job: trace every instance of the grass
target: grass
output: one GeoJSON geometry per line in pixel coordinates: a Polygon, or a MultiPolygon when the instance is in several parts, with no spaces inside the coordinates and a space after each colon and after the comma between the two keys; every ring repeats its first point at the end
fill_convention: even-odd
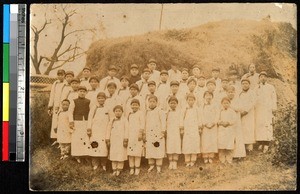
{"type": "Polygon", "coordinates": [[[100,190],[296,190],[296,166],[282,167],[278,167],[272,166],[268,155],[255,152],[247,157],[244,161],[235,163],[231,165],[222,165],[218,163],[210,164],[203,164],[202,160],[198,160],[197,164],[193,167],[187,169],[184,165],[182,155],[179,159],[178,170],[167,170],[168,161],[164,159],[163,174],[158,174],[154,171],[147,174],[148,165],[146,160],[142,160],[141,172],[139,176],[129,175],[128,162],[125,163],[125,169],[118,178],[111,175],[111,167],[109,163],[107,172],[103,172],[98,168],[95,172],[89,163],[79,164],[72,158],[64,160],[59,160],[59,150],[54,147],[38,148],[31,157],[30,180],[30,188],[33,190],[55,190],[59,191],[68,190],[76,191],[81,190],[89,190],[93,191],[100,190]]]}

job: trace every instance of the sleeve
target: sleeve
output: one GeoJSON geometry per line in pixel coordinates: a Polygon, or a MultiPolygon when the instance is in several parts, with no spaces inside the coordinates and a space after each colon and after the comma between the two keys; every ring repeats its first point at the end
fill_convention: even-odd
{"type": "Polygon", "coordinates": [[[125,123],[124,122],[125,127],[124,125],[125,129],[124,134],[124,139],[128,139],[129,135],[129,125],[128,121],[125,117],[123,118],[125,123]]]}
{"type": "Polygon", "coordinates": [[[112,120],[108,123],[106,133],[106,140],[110,140],[111,131],[113,122],[113,120],[112,120]]]}
{"type": "Polygon", "coordinates": [[[69,115],[68,114],[69,119],[69,122],[74,122],[73,115],[75,107],[75,105],[74,101],[73,99],[70,103],[69,110],[68,109],[69,115]]]}
{"type": "Polygon", "coordinates": [[[144,132],[145,128],[145,117],[142,111],[140,114],[139,120],[140,132],[144,132]]]}
{"type": "Polygon", "coordinates": [[[49,101],[48,106],[49,107],[53,107],[54,105],[54,99],[55,87],[57,82],[54,82],[51,88],[49,101]]]}
{"type": "Polygon", "coordinates": [[[164,111],[160,111],[159,115],[160,113],[160,119],[161,125],[162,129],[161,127],[162,132],[165,132],[166,130],[166,113],[164,111]]]}
{"type": "Polygon", "coordinates": [[[93,117],[95,113],[96,109],[96,106],[93,106],[90,110],[88,116],[87,128],[91,128],[92,127],[92,123],[93,117]]]}
{"type": "Polygon", "coordinates": [[[271,88],[271,93],[272,91],[271,95],[272,101],[272,108],[273,110],[277,110],[277,96],[276,91],[273,85],[271,88]]]}
{"type": "Polygon", "coordinates": [[[244,111],[249,112],[254,106],[256,102],[256,93],[251,91],[250,91],[251,93],[248,98],[246,102],[242,102],[240,103],[245,103],[244,108],[243,107],[244,111]]]}

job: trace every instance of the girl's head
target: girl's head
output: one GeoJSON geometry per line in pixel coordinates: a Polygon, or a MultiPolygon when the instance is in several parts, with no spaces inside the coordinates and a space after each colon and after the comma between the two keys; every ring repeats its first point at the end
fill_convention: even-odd
{"type": "Polygon", "coordinates": [[[187,93],[186,100],[187,102],[190,107],[192,107],[194,105],[196,98],[194,94],[193,93],[189,93],[188,95],[187,93]]]}
{"type": "Polygon", "coordinates": [[[130,70],[131,77],[132,76],[137,76],[139,73],[138,65],[134,64],[132,64],[130,70]]]}
{"type": "Polygon", "coordinates": [[[187,80],[189,76],[189,73],[187,68],[183,68],[182,71],[181,76],[182,80],[187,80]]]}
{"type": "Polygon", "coordinates": [[[107,89],[110,95],[113,95],[115,93],[117,86],[115,82],[109,82],[107,86],[107,89]]]}
{"type": "Polygon", "coordinates": [[[190,78],[187,83],[189,90],[192,91],[195,89],[196,85],[196,79],[192,78],[190,78]]]}
{"type": "Polygon", "coordinates": [[[133,99],[131,102],[131,108],[133,111],[134,112],[138,111],[139,107],[140,107],[140,103],[138,99],[133,99]]]}
{"type": "Polygon", "coordinates": [[[170,84],[170,86],[172,94],[176,94],[178,92],[179,88],[179,82],[177,81],[171,81],[170,84]]]}
{"type": "Polygon", "coordinates": [[[224,108],[224,109],[228,109],[230,106],[231,101],[230,100],[228,97],[224,97],[221,101],[221,103],[224,108]]]}
{"type": "Polygon", "coordinates": [[[123,107],[120,105],[116,105],[113,109],[113,111],[116,117],[119,118],[122,116],[123,111],[123,107]]]}
{"type": "Polygon", "coordinates": [[[85,98],[87,91],[86,87],[84,86],[79,86],[78,91],[78,97],[81,98],[85,98]]]}
{"type": "Polygon", "coordinates": [[[71,102],[67,99],[64,99],[62,102],[62,109],[63,111],[67,111],[69,107],[70,103],[71,102]]]}
{"type": "Polygon", "coordinates": [[[255,64],[254,65],[253,63],[249,65],[248,68],[250,73],[255,73],[256,69],[255,64]]]}
{"type": "Polygon", "coordinates": [[[262,71],[259,75],[259,81],[264,84],[265,82],[266,84],[267,78],[267,73],[264,71],[262,71]]]}
{"type": "Polygon", "coordinates": [[[227,90],[229,82],[230,81],[226,78],[222,78],[221,84],[223,89],[226,90],[227,90]]]}
{"type": "Polygon", "coordinates": [[[200,87],[204,87],[205,85],[205,81],[206,81],[204,76],[203,75],[199,76],[199,78],[197,80],[199,88],[200,87]]]}
{"type": "Polygon", "coordinates": [[[120,80],[121,84],[121,85],[123,88],[127,88],[129,84],[129,78],[126,76],[122,76],[120,80]]]}
{"type": "Polygon", "coordinates": [[[149,92],[153,94],[154,93],[156,89],[156,85],[155,81],[149,81],[148,84],[148,88],[149,92]]]}
{"type": "Polygon", "coordinates": [[[80,84],[80,80],[78,78],[74,78],[70,81],[72,82],[70,83],[73,90],[76,91],[77,91],[80,84]]]}
{"type": "Polygon", "coordinates": [[[150,69],[146,68],[143,70],[142,77],[143,79],[148,80],[150,77],[150,69]]]}
{"type": "Polygon", "coordinates": [[[250,80],[247,78],[245,78],[241,80],[242,89],[245,91],[249,90],[250,86],[250,80]]]}
{"type": "Polygon", "coordinates": [[[209,80],[208,82],[207,80],[206,86],[208,91],[213,92],[216,88],[216,82],[213,80],[209,80]]]}
{"type": "Polygon", "coordinates": [[[170,96],[170,100],[169,98],[168,103],[171,109],[174,110],[175,110],[178,104],[178,99],[177,98],[172,96],[171,98],[170,96]]]}
{"type": "Polygon", "coordinates": [[[217,79],[220,73],[220,69],[216,67],[212,69],[212,77],[216,79],[216,77],[217,79]]]}
{"type": "Polygon", "coordinates": [[[237,71],[235,70],[231,70],[229,74],[230,76],[229,77],[231,81],[236,81],[238,77],[237,71]]]}
{"type": "Polygon", "coordinates": [[[62,69],[61,69],[57,71],[57,77],[59,81],[63,81],[65,77],[65,71],[62,69]]]}
{"type": "Polygon", "coordinates": [[[154,59],[150,59],[148,64],[147,65],[148,68],[152,71],[156,69],[156,61],[154,59]]]}
{"type": "Polygon", "coordinates": [[[72,71],[66,71],[65,77],[66,81],[70,84],[71,81],[74,77],[74,72],[72,71]]]}
{"type": "Polygon", "coordinates": [[[209,91],[205,91],[203,96],[206,102],[210,103],[213,98],[213,93],[209,91]]]}
{"type": "Polygon", "coordinates": [[[90,76],[91,70],[90,68],[86,66],[86,67],[83,68],[83,70],[82,74],[84,78],[88,78],[90,76]]]}
{"type": "Polygon", "coordinates": [[[103,105],[105,103],[106,97],[105,93],[103,92],[99,92],[97,95],[97,100],[100,105],[103,105]]]}
{"type": "Polygon", "coordinates": [[[110,65],[108,69],[108,75],[112,77],[115,77],[117,73],[117,69],[115,65],[110,65]]]}
{"type": "Polygon", "coordinates": [[[199,77],[201,73],[201,69],[198,65],[194,65],[196,66],[193,66],[192,72],[195,77],[199,77]]]}
{"type": "Polygon", "coordinates": [[[167,81],[169,76],[168,77],[168,72],[166,70],[162,70],[160,74],[160,79],[162,82],[166,82],[167,81]]]}
{"type": "Polygon", "coordinates": [[[91,78],[90,76],[89,83],[92,89],[94,89],[98,88],[99,84],[99,78],[96,76],[92,76],[91,78]]]}
{"type": "Polygon", "coordinates": [[[227,97],[232,100],[234,98],[235,94],[235,87],[233,85],[229,85],[227,89],[227,97]]]}
{"type": "Polygon", "coordinates": [[[130,93],[132,96],[136,96],[138,94],[139,90],[139,88],[137,84],[134,83],[130,85],[130,93]]]}
{"type": "Polygon", "coordinates": [[[156,108],[158,100],[158,98],[154,95],[150,95],[149,99],[148,97],[149,108],[152,109],[156,108]]]}

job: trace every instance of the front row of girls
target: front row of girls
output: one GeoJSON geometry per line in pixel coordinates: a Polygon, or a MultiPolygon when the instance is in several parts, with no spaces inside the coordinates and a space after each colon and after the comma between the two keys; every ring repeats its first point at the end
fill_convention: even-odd
{"type": "Polygon", "coordinates": [[[191,93],[187,94],[186,98],[187,104],[186,108],[181,111],[178,107],[178,99],[174,96],[170,97],[168,101],[169,108],[166,112],[158,107],[158,98],[154,95],[150,95],[148,99],[148,109],[144,112],[139,109],[141,105],[139,99],[132,99],[130,103],[131,109],[128,115],[123,114],[123,106],[119,105],[114,106],[113,111],[114,117],[110,119],[110,111],[105,105],[107,97],[104,92],[97,93],[97,104],[90,109],[89,107],[90,101],[85,96],[87,89],[82,85],[78,90],[78,98],[70,102],[66,99],[62,101],[62,110],[58,115],[58,127],[57,125],[58,140],[61,144],[61,159],[68,157],[71,148],[71,154],[80,164],[82,157],[90,156],[93,168],[95,171],[100,164],[102,168],[106,172],[107,157],[112,163],[113,175],[118,176],[121,172],[124,166],[124,161],[129,160],[130,174],[138,175],[140,171],[141,156],[145,156],[148,161],[149,166],[148,173],[156,168],[158,174],[162,171],[163,159],[167,153],[169,161],[169,169],[177,169],[177,162],[180,154],[184,154],[185,162],[186,166],[194,166],[198,156],[201,152],[205,163],[212,163],[215,154],[219,153],[219,160],[223,163],[227,162],[231,164],[236,140],[236,135],[235,127],[237,119],[237,113],[230,107],[231,99],[225,96],[221,101],[222,107],[220,111],[212,102],[213,96],[212,92],[206,91],[203,96],[204,100],[203,108],[199,108],[195,105],[196,99],[195,95],[191,93]]]}

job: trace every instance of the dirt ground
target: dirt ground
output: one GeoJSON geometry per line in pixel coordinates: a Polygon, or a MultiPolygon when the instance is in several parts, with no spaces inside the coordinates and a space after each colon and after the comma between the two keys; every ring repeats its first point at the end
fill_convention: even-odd
{"type": "Polygon", "coordinates": [[[107,172],[103,172],[98,168],[95,172],[89,163],[79,164],[73,159],[59,160],[59,150],[54,147],[47,147],[42,149],[37,149],[33,155],[31,160],[30,173],[30,188],[33,190],[57,190],[61,191],[66,190],[296,190],[296,166],[284,167],[271,166],[270,155],[264,155],[256,151],[240,162],[235,162],[231,165],[223,165],[217,162],[210,164],[204,164],[202,160],[198,159],[197,164],[193,167],[185,167],[183,161],[183,156],[181,156],[179,162],[177,170],[170,170],[167,168],[168,164],[167,158],[164,162],[162,174],[158,174],[154,171],[147,174],[148,165],[146,160],[142,160],[142,166],[140,176],[129,175],[128,162],[125,163],[125,168],[119,177],[112,176],[111,167],[109,162],[107,172]]]}

